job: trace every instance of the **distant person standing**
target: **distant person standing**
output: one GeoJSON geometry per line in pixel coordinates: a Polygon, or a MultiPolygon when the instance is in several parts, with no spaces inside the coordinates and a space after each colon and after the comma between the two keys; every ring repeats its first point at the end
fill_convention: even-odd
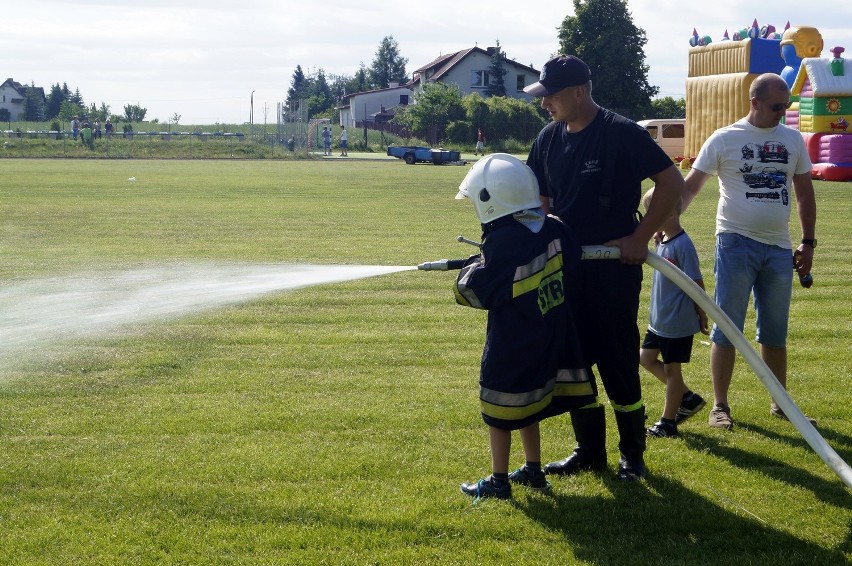
{"type": "Polygon", "coordinates": [[[328,127],[323,127],[322,136],[323,143],[324,149],[324,156],[331,156],[331,133],[328,127]]]}
{"type": "Polygon", "coordinates": [[[478,128],[477,137],[475,152],[475,156],[480,154],[484,156],[484,152],[485,136],[482,130],[478,128]]]}
{"type": "Polygon", "coordinates": [[[101,125],[99,119],[96,119],[94,123],[94,130],[93,134],[95,139],[101,139],[102,135],[101,125]]]}
{"type": "Polygon", "coordinates": [[[80,122],[77,116],[74,116],[71,122],[72,136],[75,141],[77,140],[80,132],[80,122]]]}
{"type": "Polygon", "coordinates": [[[348,156],[348,137],[347,132],[344,125],[342,126],[342,130],[339,138],[340,142],[341,153],[340,156],[348,156]]]}
{"type": "Polygon", "coordinates": [[[89,149],[93,149],[94,145],[93,140],[93,132],[91,127],[89,123],[85,122],[80,132],[80,136],[81,140],[89,149]]]}
{"type": "Polygon", "coordinates": [[[107,118],[104,127],[106,134],[106,139],[110,141],[113,130],[113,125],[110,120],[111,119],[107,118]]]}

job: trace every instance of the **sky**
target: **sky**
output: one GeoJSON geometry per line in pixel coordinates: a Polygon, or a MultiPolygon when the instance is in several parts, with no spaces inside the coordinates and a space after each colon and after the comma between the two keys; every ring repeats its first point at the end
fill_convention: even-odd
{"type": "MultiPolygon", "coordinates": [[[[321,69],[328,75],[354,75],[362,63],[369,68],[384,36],[394,36],[409,74],[443,54],[500,43],[507,57],[538,69],[558,48],[557,30],[564,18],[574,13],[574,1],[519,2],[506,0],[401,2],[369,0],[327,0],[316,4],[284,0],[28,0],[8,3],[3,10],[3,30],[0,34],[0,77],[49,89],[56,83],[80,91],[86,105],[107,103],[112,114],[124,115],[124,105],[135,104],[147,109],[146,119],[166,122],[179,115],[181,124],[275,123],[277,105],[285,100],[297,64],[308,74],[321,69]]],[[[821,0],[758,3],[735,0],[628,0],[627,5],[635,26],[645,31],[649,84],[659,87],[659,96],[685,97],[689,42],[693,29],[718,41],[757,20],[759,25],[772,24],[781,32],[787,24],[816,26],[825,41],[824,58],[836,44],[846,47],[846,57],[852,57],[852,2],[821,0]]]]}

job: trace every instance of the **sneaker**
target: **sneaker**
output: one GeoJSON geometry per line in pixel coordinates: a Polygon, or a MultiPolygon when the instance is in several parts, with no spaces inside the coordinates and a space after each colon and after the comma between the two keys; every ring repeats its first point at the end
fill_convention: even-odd
{"type": "Polygon", "coordinates": [[[733,421],[730,414],[730,409],[728,405],[717,404],[710,412],[708,419],[708,422],[711,427],[725,429],[729,430],[733,428],[733,421]]]}
{"type": "Polygon", "coordinates": [[[664,422],[661,420],[656,423],[647,429],[647,436],[664,438],[665,437],[677,437],[678,435],[677,425],[675,424],[664,422]]]}
{"type": "MultiPolygon", "coordinates": [[[[770,414],[774,417],[789,421],[789,419],[780,407],[779,407],[773,403],[770,407],[770,414]]],[[[816,426],[817,422],[814,418],[804,415],[811,425],[816,426]]]]}
{"type": "Polygon", "coordinates": [[[530,470],[526,465],[514,471],[509,474],[509,479],[511,483],[527,486],[529,488],[541,491],[547,491],[551,489],[551,484],[546,478],[543,470],[530,470]]]}
{"type": "Polygon", "coordinates": [[[606,468],[606,462],[605,458],[594,458],[587,456],[581,455],[575,452],[563,460],[549,463],[544,467],[543,473],[547,475],[570,476],[582,471],[598,471],[606,468]]]}
{"type": "Polygon", "coordinates": [[[511,485],[507,482],[504,484],[496,484],[492,476],[490,476],[473,483],[463,483],[460,488],[463,493],[478,499],[479,498],[493,497],[499,499],[510,499],[512,495],[511,492],[511,485]]]}
{"type": "Polygon", "coordinates": [[[693,393],[685,399],[683,399],[674,420],[676,424],[678,424],[686,420],[705,407],[706,402],[700,395],[693,393]]]}
{"type": "Polygon", "coordinates": [[[623,481],[632,482],[639,481],[647,475],[647,471],[643,459],[640,457],[637,459],[630,460],[623,455],[622,455],[619,462],[617,474],[617,479],[623,481]]]}

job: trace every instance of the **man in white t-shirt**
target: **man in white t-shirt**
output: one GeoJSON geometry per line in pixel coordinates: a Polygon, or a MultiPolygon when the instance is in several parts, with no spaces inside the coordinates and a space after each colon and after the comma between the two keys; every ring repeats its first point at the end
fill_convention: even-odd
{"type": "MultiPolygon", "coordinates": [[[[716,221],[715,286],[715,302],[742,331],[750,297],[753,292],[757,319],[757,340],[762,358],[782,385],[786,387],[787,361],[786,340],[794,268],[801,277],[810,273],[815,246],[816,203],[811,176],[811,164],[801,133],[778,123],[789,105],[790,93],[787,83],[777,74],[769,73],[758,76],[750,87],[750,113],[744,118],[713,133],[704,144],[685,179],[684,210],[712,175],[718,175],[720,192],[716,221]],[[801,243],[793,254],[789,229],[791,207],[794,201],[790,193],[791,183],[802,232],[801,243]]],[[[708,418],[711,427],[729,429],[733,427],[728,400],[736,352],[730,340],[714,324],[711,336],[710,368],[714,388],[715,404],[708,418]]],[[[775,417],[787,418],[773,400],[770,411],[775,417]]]]}

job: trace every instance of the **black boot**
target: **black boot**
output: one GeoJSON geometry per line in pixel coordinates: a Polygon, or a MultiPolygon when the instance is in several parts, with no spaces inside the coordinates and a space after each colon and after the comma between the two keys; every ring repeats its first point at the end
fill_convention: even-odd
{"type": "Polygon", "coordinates": [[[617,475],[618,479],[625,481],[635,481],[640,480],[647,475],[643,454],[646,448],[645,411],[644,406],[636,410],[627,412],[615,411],[616,421],[620,437],[619,448],[621,455],[617,475]]]}
{"type": "Polygon", "coordinates": [[[605,429],[605,415],[603,405],[598,407],[574,410],[570,411],[571,421],[577,443],[576,447],[571,455],[564,459],[559,461],[548,463],[543,470],[545,474],[565,476],[588,470],[602,470],[606,468],[605,429]]]}

